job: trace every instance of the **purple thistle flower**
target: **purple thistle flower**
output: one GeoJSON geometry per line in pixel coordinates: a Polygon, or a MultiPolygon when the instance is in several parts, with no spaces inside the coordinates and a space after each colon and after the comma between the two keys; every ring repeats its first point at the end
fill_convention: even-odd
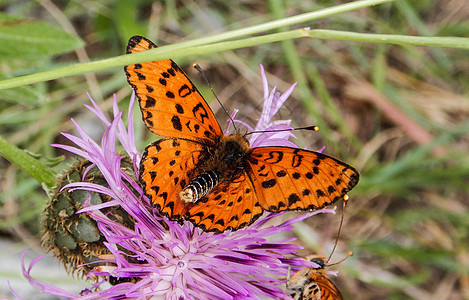
{"type": "MultiPolygon", "coordinates": [[[[285,146],[297,148],[297,145],[290,141],[289,140],[290,137],[295,137],[290,130],[294,128],[290,126],[291,120],[282,120],[270,121],[292,93],[296,83],[293,84],[283,95],[276,91],[276,87],[274,87],[270,93],[266,76],[262,65],[260,65],[264,91],[264,101],[263,110],[256,126],[253,128],[246,123],[239,120],[234,120],[234,122],[243,125],[251,131],[253,131],[286,130],[279,132],[273,132],[253,133],[249,140],[251,147],[280,146],[285,146]]],[[[235,110],[230,119],[234,119],[238,111],[239,110],[235,110]]],[[[231,121],[229,121],[225,130],[225,134],[229,133],[228,129],[231,121]]]]}
{"type": "MultiPolygon", "coordinates": [[[[135,175],[138,176],[140,157],[135,147],[132,117],[135,98],[132,94],[128,116],[128,125],[126,129],[114,98],[114,119],[110,122],[91,98],[92,107],[87,106],[107,127],[100,144],[93,141],[81,127],[73,121],[80,136],[62,133],[77,146],[53,145],[85,158],[99,168],[109,187],[87,182],[72,183],[67,186],[70,190],[79,189],[109,195],[113,200],[97,205],[84,207],[79,213],[86,212],[96,220],[100,233],[106,238],[104,244],[111,254],[103,257],[103,265],[93,269],[88,276],[99,276],[134,279],[129,282],[122,282],[110,287],[97,289],[99,283],[77,295],[59,289],[35,279],[30,275],[30,270],[40,258],[34,259],[27,270],[23,263],[23,273],[32,285],[43,292],[74,299],[108,299],[135,298],[140,299],[152,297],[156,299],[256,299],[263,297],[289,299],[284,293],[286,275],[291,264],[294,271],[300,267],[311,267],[312,263],[303,259],[287,258],[302,247],[289,242],[295,239],[280,239],[275,236],[279,233],[292,230],[294,223],[318,213],[335,211],[332,209],[324,209],[304,214],[275,226],[266,224],[279,214],[267,214],[246,228],[234,232],[228,231],[221,233],[205,232],[188,222],[181,224],[160,216],[143,195],[141,187],[127,174],[120,167],[122,157],[116,153],[116,138],[133,161],[135,175]],[[135,221],[132,229],[102,213],[100,208],[120,205],[135,221]]],[[[265,105],[261,118],[254,130],[289,129],[289,121],[269,121],[291,93],[294,85],[282,96],[274,90],[269,94],[264,72],[261,66],[265,92],[265,105]]],[[[288,132],[256,134],[251,137],[252,146],[283,145],[294,145],[287,140],[292,134],[288,132]]]]}

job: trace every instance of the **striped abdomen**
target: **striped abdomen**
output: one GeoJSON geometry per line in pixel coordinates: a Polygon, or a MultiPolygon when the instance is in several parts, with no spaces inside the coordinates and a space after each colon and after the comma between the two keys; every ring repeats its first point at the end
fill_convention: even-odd
{"type": "Polygon", "coordinates": [[[219,177],[216,171],[207,171],[197,176],[197,177],[192,180],[190,184],[185,187],[179,194],[180,198],[186,203],[190,202],[194,203],[203,197],[207,195],[212,191],[213,187],[217,185],[219,181],[219,177]]]}

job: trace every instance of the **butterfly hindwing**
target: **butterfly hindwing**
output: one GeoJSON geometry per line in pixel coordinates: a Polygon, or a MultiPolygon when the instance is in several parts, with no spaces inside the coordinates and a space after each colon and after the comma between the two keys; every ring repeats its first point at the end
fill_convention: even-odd
{"type": "MultiPolygon", "coordinates": [[[[197,89],[174,61],[168,59],[164,60],[129,65],[125,67],[128,81],[134,90],[139,100],[143,119],[149,130],[161,136],[183,138],[193,140],[207,140],[212,141],[222,135],[222,131],[212,111],[197,89]]],[[[127,53],[134,53],[158,47],[149,40],[140,36],[133,36],[129,41],[127,48],[127,53]]]]}
{"type": "Polygon", "coordinates": [[[186,212],[187,208],[185,204],[180,200],[178,195],[181,190],[188,184],[190,180],[198,174],[191,175],[191,171],[195,171],[202,147],[200,144],[191,141],[180,139],[160,139],[147,147],[142,157],[140,168],[140,181],[147,196],[160,212],[173,220],[178,220],[182,219],[186,212]]]}
{"type": "Polygon", "coordinates": [[[358,172],[350,166],[342,162],[321,153],[293,148],[283,147],[260,147],[252,150],[249,160],[252,170],[251,177],[263,208],[272,212],[277,212],[287,210],[305,210],[321,208],[342,198],[357,184],[359,177],[358,172]]]}
{"type": "Polygon", "coordinates": [[[214,231],[221,232],[229,229],[236,230],[252,223],[262,215],[263,210],[259,203],[252,185],[247,177],[247,175],[243,174],[224,188],[218,189],[203,198],[189,209],[186,218],[193,223],[207,231],[214,231]]]}
{"type": "Polygon", "coordinates": [[[319,288],[320,292],[320,298],[318,299],[325,300],[340,300],[344,299],[340,291],[330,279],[325,275],[323,270],[314,270],[311,274],[311,278],[315,281],[319,288]]]}

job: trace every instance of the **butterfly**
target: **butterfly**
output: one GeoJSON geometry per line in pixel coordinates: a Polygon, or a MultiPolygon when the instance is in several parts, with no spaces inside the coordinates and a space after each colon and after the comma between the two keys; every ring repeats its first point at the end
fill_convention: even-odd
{"type": "MultiPolygon", "coordinates": [[[[358,182],[360,176],[354,168],[329,156],[316,152],[286,147],[265,147],[251,148],[245,136],[238,132],[228,135],[224,135],[220,126],[208,104],[191,81],[173,60],[167,59],[124,66],[127,78],[139,101],[143,120],[149,130],[156,134],[165,137],[147,146],[141,159],[139,180],[146,195],[159,212],[170,219],[182,223],[185,219],[206,231],[222,232],[226,230],[238,230],[252,223],[262,215],[264,211],[275,212],[298,210],[306,211],[321,208],[343,198],[358,182]]],[[[128,43],[126,53],[135,53],[158,47],[153,42],[141,36],[132,36],[128,43]]]]}
{"type": "Polygon", "coordinates": [[[304,268],[291,276],[287,281],[287,288],[290,292],[289,295],[296,300],[339,300],[343,299],[341,292],[328,278],[325,273],[324,268],[325,266],[324,257],[315,255],[311,255],[306,258],[320,266],[316,269],[312,268],[304,268]]]}

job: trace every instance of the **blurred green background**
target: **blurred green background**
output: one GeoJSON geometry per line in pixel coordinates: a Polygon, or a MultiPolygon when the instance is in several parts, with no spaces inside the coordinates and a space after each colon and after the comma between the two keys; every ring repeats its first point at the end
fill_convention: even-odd
{"type": "MultiPolygon", "coordinates": [[[[283,93],[295,80],[299,84],[277,118],[293,120],[293,126],[320,125],[319,133],[296,133],[298,146],[316,150],[326,145],[326,152],[356,167],[361,172],[361,182],[351,193],[338,250],[331,261],[338,261],[351,249],[355,255],[332,269],[341,271],[333,280],[348,299],[469,299],[469,151],[469,50],[402,46],[306,38],[261,46],[176,60],[203,92],[223,127],[227,118],[199,75],[190,66],[194,61],[201,65],[219,97],[228,110],[239,109],[238,118],[253,125],[260,115],[263,100],[259,64],[264,64],[270,84],[283,93]]],[[[145,35],[161,46],[328,7],[349,1],[220,1],[125,1],[111,0],[51,1],[47,0],[25,1],[1,0],[0,5],[0,79],[123,54],[129,37],[136,34],[145,35]],[[24,47],[29,42],[35,43],[36,47],[24,47]]],[[[82,105],[89,103],[86,92],[104,109],[111,110],[112,93],[116,94],[121,109],[127,109],[130,91],[122,67],[13,89],[0,91],[0,134],[10,142],[27,150],[58,172],[71,162],[69,155],[51,147],[50,143],[65,143],[59,132],[74,132],[71,116],[99,139],[103,130],[82,105]],[[66,154],[65,162],[58,162],[56,158],[66,154]]],[[[292,28],[308,27],[359,32],[429,36],[450,36],[469,37],[469,2],[465,0],[440,1],[436,0],[398,1],[310,22],[292,28]]],[[[12,248],[32,248],[40,252],[41,215],[48,198],[35,179],[0,157],[0,234],[3,240],[14,242],[12,248]]],[[[309,219],[294,230],[305,249],[302,254],[318,253],[327,257],[334,242],[340,220],[340,215],[320,216],[309,219]]],[[[145,130],[143,122],[136,122],[139,151],[155,138],[145,130]]],[[[3,272],[4,281],[17,275],[3,272]]],[[[135,120],[141,119],[137,110],[135,120]]]]}

